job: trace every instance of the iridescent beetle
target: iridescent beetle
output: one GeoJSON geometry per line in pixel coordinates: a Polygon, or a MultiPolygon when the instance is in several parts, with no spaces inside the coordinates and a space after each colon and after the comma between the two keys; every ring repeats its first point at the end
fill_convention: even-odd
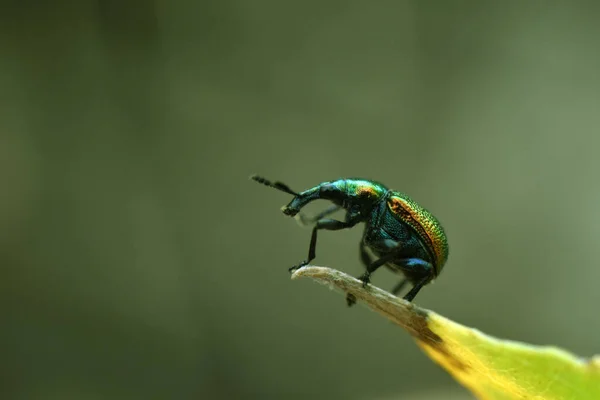
{"type": "MultiPolygon", "coordinates": [[[[408,281],[414,286],[403,298],[408,301],[412,301],[423,286],[439,275],[447,260],[449,250],[446,235],[438,220],[429,212],[405,194],[391,190],[376,181],[351,178],[325,182],[299,193],[292,190],[286,185],[280,182],[272,182],[262,177],[252,176],[252,180],[295,196],[291,202],[282,208],[283,214],[296,217],[301,222],[314,224],[307,259],[288,270],[292,271],[308,264],[315,259],[317,235],[318,230],[338,230],[350,228],[361,222],[366,223],[360,246],[360,258],[367,271],[359,277],[365,287],[370,281],[371,275],[380,267],[384,265],[395,272],[403,274],[405,278],[391,290],[394,295],[398,294],[408,281]],[[301,209],[309,203],[319,199],[330,200],[333,205],[310,220],[300,214],[301,209]],[[344,222],[326,217],[341,208],[346,210],[344,222]],[[367,248],[377,257],[374,261],[369,254],[367,248]]],[[[346,297],[349,307],[357,301],[351,294],[346,297]]]]}

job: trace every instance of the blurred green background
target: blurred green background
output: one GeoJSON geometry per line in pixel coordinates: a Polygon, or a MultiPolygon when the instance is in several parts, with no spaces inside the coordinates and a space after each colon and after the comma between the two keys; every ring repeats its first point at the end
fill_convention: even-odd
{"type": "MultiPolygon", "coordinates": [[[[442,220],[450,240],[450,259],[439,279],[420,293],[415,302],[463,323],[501,337],[561,346],[586,356],[600,351],[598,247],[600,243],[599,112],[600,88],[599,5],[588,2],[395,1],[371,2],[357,1],[200,0],[12,1],[3,1],[0,16],[0,249],[2,309],[0,381],[1,399],[315,399],[450,398],[449,392],[466,393],[420,351],[407,334],[362,306],[347,310],[343,297],[308,281],[290,282],[287,268],[305,258],[310,234],[279,212],[290,197],[247,180],[252,172],[284,181],[297,191],[337,177],[358,176],[375,179],[408,193],[442,220]]],[[[357,275],[363,271],[357,255],[361,229],[320,234],[317,262],[357,275]]],[[[374,276],[373,283],[389,290],[399,278],[383,270],[374,276]]]]}

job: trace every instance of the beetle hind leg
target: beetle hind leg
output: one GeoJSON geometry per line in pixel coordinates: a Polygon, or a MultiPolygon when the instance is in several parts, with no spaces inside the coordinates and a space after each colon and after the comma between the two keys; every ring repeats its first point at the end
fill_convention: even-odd
{"type": "Polygon", "coordinates": [[[405,278],[402,280],[392,288],[391,293],[396,296],[406,285],[408,283],[408,279],[406,278],[405,278]]]}
{"type": "MultiPolygon", "coordinates": [[[[396,262],[399,266],[407,275],[410,281],[414,282],[414,287],[402,298],[405,300],[411,302],[415,297],[424,285],[430,282],[434,276],[434,268],[432,264],[420,258],[409,258],[396,262]]],[[[393,290],[395,291],[400,284],[393,290]]],[[[405,284],[406,281],[400,282],[405,284]]],[[[394,292],[395,295],[398,292],[394,292]]]]}
{"type": "Polygon", "coordinates": [[[432,279],[428,277],[426,277],[417,282],[413,287],[410,292],[406,294],[403,298],[405,300],[409,302],[411,302],[425,284],[426,284],[432,279]]]}

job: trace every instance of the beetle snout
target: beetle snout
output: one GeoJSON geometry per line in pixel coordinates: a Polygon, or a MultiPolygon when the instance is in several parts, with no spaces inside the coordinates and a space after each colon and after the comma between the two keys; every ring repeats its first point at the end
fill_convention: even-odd
{"type": "Polygon", "coordinates": [[[289,206],[283,206],[281,209],[281,210],[285,215],[294,217],[299,211],[298,209],[293,208],[289,206]]]}
{"type": "Polygon", "coordinates": [[[320,188],[320,195],[324,197],[330,196],[339,192],[340,191],[338,187],[331,183],[325,183],[327,184],[322,184],[320,188]]]}

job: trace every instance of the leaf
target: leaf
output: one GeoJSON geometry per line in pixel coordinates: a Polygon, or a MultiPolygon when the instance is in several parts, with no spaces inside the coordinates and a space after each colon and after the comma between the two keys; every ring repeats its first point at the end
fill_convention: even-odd
{"type": "Polygon", "coordinates": [[[519,342],[498,339],[452,321],[432,311],[421,308],[372,285],[362,289],[362,282],[351,276],[333,269],[314,266],[306,266],[294,272],[291,278],[308,277],[353,295],[369,307],[403,328],[414,337],[417,343],[429,357],[445,369],[460,383],[471,391],[477,398],[485,400],[511,400],[515,399],[542,400],[600,400],[600,356],[585,360],[556,347],[531,345],[519,342]]]}

